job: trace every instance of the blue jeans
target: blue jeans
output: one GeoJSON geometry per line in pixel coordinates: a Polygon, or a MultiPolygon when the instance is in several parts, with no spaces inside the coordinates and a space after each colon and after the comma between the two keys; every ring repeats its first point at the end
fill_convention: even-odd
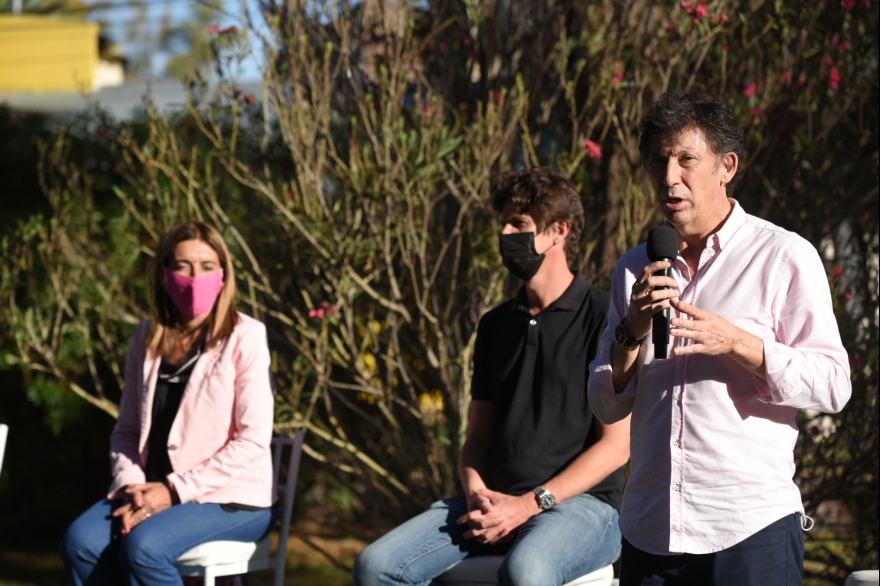
{"type": "Polygon", "coordinates": [[[456,520],[468,512],[464,495],[436,502],[428,510],[391,531],[364,550],[355,563],[353,578],[355,586],[428,586],[433,579],[466,557],[507,553],[498,574],[498,584],[504,586],[559,586],[580,576],[611,564],[621,553],[621,537],[618,526],[618,512],[611,506],[590,495],[583,494],[569,499],[534,517],[521,526],[513,543],[501,546],[486,546],[461,536],[468,527],[458,525],[456,520]]]}
{"type": "Polygon", "coordinates": [[[105,500],[95,504],[73,522],[62,539],[61,555],[74,584],[88,586],[125,584],[140,586],[183,585],[182,579],[173,564],[184,553],[195,546],[209,541],[224,540],[249,542],[261,539],[270,529],[273,515],[270,509],[255,511],[225,511],[220,504],[200,504],[193,502],[174,506],[145,520],[136,526],[128,536],[121,537],[119,519],[111,516],[112,511],[122,504],[121,500],[105,500]]]}

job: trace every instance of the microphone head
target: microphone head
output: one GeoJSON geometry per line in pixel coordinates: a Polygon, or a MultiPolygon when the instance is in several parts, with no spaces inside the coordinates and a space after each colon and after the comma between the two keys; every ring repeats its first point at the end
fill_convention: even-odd
{"type": "Polygon", "coordinates": [[[650,261],[653,262],[666,259],[676,259],[679,249],[679,238],[677,232],[671,226],[664,225],[654,227],[650,230],[647,240],[647,254],[650,261]]]}

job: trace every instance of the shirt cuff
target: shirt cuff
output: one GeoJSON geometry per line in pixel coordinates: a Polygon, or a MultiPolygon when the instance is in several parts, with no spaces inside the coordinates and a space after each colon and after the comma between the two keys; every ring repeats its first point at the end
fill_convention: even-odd
{"type": "Polygon", "coordinates": [[[145,474],[140,467],[133,467],[117,475],[111,485],[108,491],[107,498],[111,500],[115,497],[117,492],[128,485],[139,484],[146,482],[145,474]]]}
{"type": "Polygon", "coordinates": [[[594,369],[592,374],[594,383],[591,387],[591,392],[595,398],[600,399],[609,403],[615,404],[625,400],[634,398],[636,394],[638,373],[634,373],[624,388],[622,392],[618,393],[614,392],[614,386],[612,376],[612,369],[610,365],[601,365],[594,369]]]}
{"type": "Polygon", "coordinates": [[[635,398],[638,378],[634,375],[621,393],[615,393],[612,378],[612,371],[610,365],[603,365],[593,369],[589,384],[589,401],[592,412],[600,422],[607,424],[612,424],[622,420],[631,414],[635,398]]]}
{"type": "Polygon", "coordinates": [[[797,351],[790,347],[775,341],[764,339],[764,356],[766,381],[757,376],[754,376],[759,400],[766,403],[780,403],[788,400],[800,392],[800,387],[797,383],[797,374],[791,367],[793,361],[796,357],[797,351]]]}
{"type": "Polygon", "coordinates": [[[166,477],[166,481],[168,484],[177,494],[180,504],[184,504],[193,500],[194,500],[196,495],[189,492],[185,483],[181,477],[176,473],[171,473],[166,477]]]}

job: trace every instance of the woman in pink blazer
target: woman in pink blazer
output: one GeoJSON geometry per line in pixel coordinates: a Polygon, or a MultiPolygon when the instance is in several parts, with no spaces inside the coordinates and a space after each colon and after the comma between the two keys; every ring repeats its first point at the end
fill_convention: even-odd
{"type": "Polygon", "coordinates": [[[270,530],[274,498],[270,446],[273,418],[270,360],[265,325],[234,310],[235,285],[232,260],[218,231],[201,222],[184,222],[165,234],[157,250],[153,270],[151,319],[138,325],[129,349],[119,417],[111,437],[112,483],[107,496],[74,521],[62,540],[62,557],[75,584],[182,585],[182,581],[172,563],[193,546],[216,540],[257,541],[270,530]]]}

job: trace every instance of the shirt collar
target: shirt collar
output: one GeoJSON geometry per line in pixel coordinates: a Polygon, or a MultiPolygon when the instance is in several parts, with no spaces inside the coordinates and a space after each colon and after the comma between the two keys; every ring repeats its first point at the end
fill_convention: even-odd
{"type": "MultiPolygon", "coordinates": [[[[580,270],[575,272],[575,278],[563,294],[554,302],[543,311],[556,309],[574,311],[580,307],[591,285],[583,276],[580,270]]],[[[516,296],[511,311],[524,311],[530,313],[525,288],[525,286],[521,287],[516,296]]]]}
{"type": "Polygon", "coordinates": [[[715,243],[718,249],[722,250],[738,230],[745,222],[746,218],[746,214],[739,203],[735,200],[729,197],[729,201],[733,204],[733,209],[723,225],[714,235],[715,243]]]}
{"type": "MultiPolygon", "coordinates": [[[[709,237],[709,242],[713,244],[719,250],[723,249],[732,237],[745,222],[746,218],[746,214],[736,199],[728,198],[733,205],[733,209],[729,216],[720,229],[709,237]]],[[[674,226],[668,221],[663,224],[672,227],[674,226]]]]}

